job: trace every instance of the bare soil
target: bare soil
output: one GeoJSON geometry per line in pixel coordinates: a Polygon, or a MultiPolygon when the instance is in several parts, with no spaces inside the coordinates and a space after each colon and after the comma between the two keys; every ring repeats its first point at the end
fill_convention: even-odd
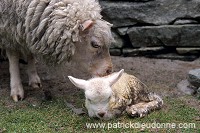
{"type": "MultiPolygon", "coordinates": [[[[160,59],[152,59],[141,57],[112,57],[113,64],[114,68],[114,71],[118,71],[121,69],[125,69],[125,72],[135,75],[137,77],[148,86],[149,86],[149,90],[157,93],[163,97],[167,97],[178,98],[182,99],[185,103],[195,108],[200,109],[200,101],[195,97],[190,97],[187,99],[184,98],[185,94],[179,91],[176,86],[180,81],[187,78],[187,74],[189,70],[199,68],[200,66],[200,60],[198,59],[194,61],[190,62],[176,60],[160,59]]],[[[42,89],[47,90],[50,90],[53,98],[61,98],[68,102],[77,104],[77,99],[84,101],[84,96],[82,91],[72,85],[66,76],[71,75],[75,77],[87,79],[89,77],[78,69],[82,66],[75,67],[69,65],[62,69],[58,68],[49,68],[45,65],[41,63],[38,63],[38,72],[42,80],[42,85],[44,86],[40,89],[35,90],[28,86],[28,77],[26,73],[26,65],[20,63],[21,72],[21,76],[25,92],[25,98],[22,102],[18,102],[17,104],[23,107],[25,101],[26,102],[30,103],[36,106],[40,104],[44,100],[43,93],[42,89]]],[[[16,103],[14,103],[10,97],[9,76],[9,69],[8,61],[0,62],[0,100],[5,106],[10,107],[15,107],[16,103]]],[[[79,103],[83,104],[84,102],[79,103]]]]}

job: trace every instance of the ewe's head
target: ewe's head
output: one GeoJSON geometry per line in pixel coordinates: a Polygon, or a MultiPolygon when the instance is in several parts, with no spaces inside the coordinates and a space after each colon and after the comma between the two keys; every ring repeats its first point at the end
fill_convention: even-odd
{"type": "Polygon", "coordinates": [[[111,34],[111,25],[107,22],[103,20],[99,20],[91,21],[93,20],[89,20],[85,22],[87,27],[88,28],[82,28],[85,30],[79,32],[80,36],[79,40],[75,45],[76,47],[74,55],[72,59],[76,60],[77,61],[78,60],[80,65],[84,68],[86,68],[88,72],[94,76],[105,76],[111,73],[112,71],[112,65],[111,58],[109,53],[109,49],[110,45],[113,41],[114,40],[111,34]]]}
{"type": "Polygon", "coordinates": [[[58,63],[68,61],[72,61],[82,67],[78,68],[85,70],[93,76],[104,76],[110,74],[112,71],[112,65],[111,58],[109,52],[109,47],[112,41],[114,40],[111,34],[111,24],[103,20],[101,14],[100,15],[101,9],[99,3],[95,0],[61,0],[53,5],[52,12],[49,16],[48,20],[48,24],[47,35],[44,35],[48,38],[44,42],[48,48],[42,48],[41,51],[42,51],[52,59],[56,59],[58,63]]]}
{"type": "Polygon", "coordinates": [[[122,75],[124,70],[122,68],[122,70],[116,73],[114,73],[105,77],[98,77],[87,80],[79,79],[75,78],[71,76],[68,76],[70,80],[75,86],[84,90],[86,99],[85,101],[85,105],[88,111],[89,116],[92,117],[97,117],[101,119],[109,119],[111,116],[112,115],[110,111],[109,113],[109,101],[111,100],[112,96],[112,91],[111,86],[118,81],[118,80],[122,75]]]}

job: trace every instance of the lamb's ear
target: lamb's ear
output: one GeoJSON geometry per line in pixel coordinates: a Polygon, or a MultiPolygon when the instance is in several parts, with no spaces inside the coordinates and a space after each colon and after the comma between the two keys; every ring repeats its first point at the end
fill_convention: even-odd
{"type": "Polygon", "coordinates": [[[106,80],[109,81],[110,86],[111,86],[119,80],[119,79],[122,75],[124,71],[124,69],[120,70],[120,71],[113,74],[107,77],[106,80]]]}
{"type": "Polygon", "coordinates": [[[88,29],[92,26],[94,22],[92,20],[88,20],[86,21],[81,24],[80,25],[81,30],[84,31],[87,29],[88,29]]]}
{"type": "Polygon", "coordinates": [[[69,80],[77,87],[81,89],[86,89],[86,85],[87,81],[82,79],[75,78],[71,76],[68,76],[69,80]]]}

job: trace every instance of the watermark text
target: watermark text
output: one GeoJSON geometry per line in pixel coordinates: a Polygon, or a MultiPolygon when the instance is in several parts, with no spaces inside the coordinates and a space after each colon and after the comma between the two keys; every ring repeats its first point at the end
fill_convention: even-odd
{"type": "Polygon", "coordinates": [[[186,128],[184,129],[192,128],[196,128],[196,124],[194,123],[155,123],[157,122],[151,123],[146,123],[134,122],[136,123],[130,122],[126,123],[120,122],[116,122],[118,123],[86,123],[86,128],[90,129],[94,128],[93,129],[101,128],[106,129],[124,128],[122,129],[133,128],[144,128],[142,129],[149,128],[173,128],[171,129],[176,128],[186,128]]]}

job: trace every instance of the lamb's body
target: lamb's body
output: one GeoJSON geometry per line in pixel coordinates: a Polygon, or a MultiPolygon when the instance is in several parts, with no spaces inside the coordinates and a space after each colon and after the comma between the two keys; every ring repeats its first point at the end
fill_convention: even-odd
{"type": "Polygon", "coordinates": [[[162,99],[157,95],[152,93],[149,93],[148,90],[147,86],[140,81],[139,79],[132,75],[126,74],[128,73],[123,73],[123,74],[119,80],[112,86],[112,91],[114,92],[111,99],[109,103],[109,106],[111,114],[116,115],[123,113],[126,110],[128,114],[132,116],[136,116],[139,115],[140,117],[147,114],[148,113],[153,110],[160,109],[163,103],[162,99]]]}
{"type": "Polygon", "coordinates": [[[58,64],[69,61],[75,61],[92,75],[106,75],[110,73],[112,69],[111,59],[109,53],[109,45],[113,39],[111,35],[110,27],[111,27],[109,23],[101,19],[100,13],[101,9],[97,1],[93,0],[0,0],[0,48],[5,49],[9,60],[11,79],[11,95],[15,101],[18,101],[18,97],[23,100],[24,94],[19,72],[19,66],[18,61],[21,56],[28,60],[28,68],[29,84],[34,87],[41,87],[41,82],[36,70],[34,57],[37,56],[41,57],[46,61],[54,64],[58,64]]]}
{"type": "Polygon", "coordinates": [[[160,109],[163,104],[163,100],[157,95],[152,93],[149,93],[147,89],[148,89],[141,81],[134,76],[126,73],[123,73],[123,70],[119,71],[121,72],[114,73],[104,77],[93,78],[87,81],[74,78],[69,76],[70,81],[76,86],[85,90],[86,102],[86,108],[88,109],[88,113],[90,117],[97,117],[103,119],[109,119],[115,117],[124,113],[125,112],[134,117],[135,116],[140,116],[140,117],[144,116],[150,112],[157,109],[160,109]]]}

